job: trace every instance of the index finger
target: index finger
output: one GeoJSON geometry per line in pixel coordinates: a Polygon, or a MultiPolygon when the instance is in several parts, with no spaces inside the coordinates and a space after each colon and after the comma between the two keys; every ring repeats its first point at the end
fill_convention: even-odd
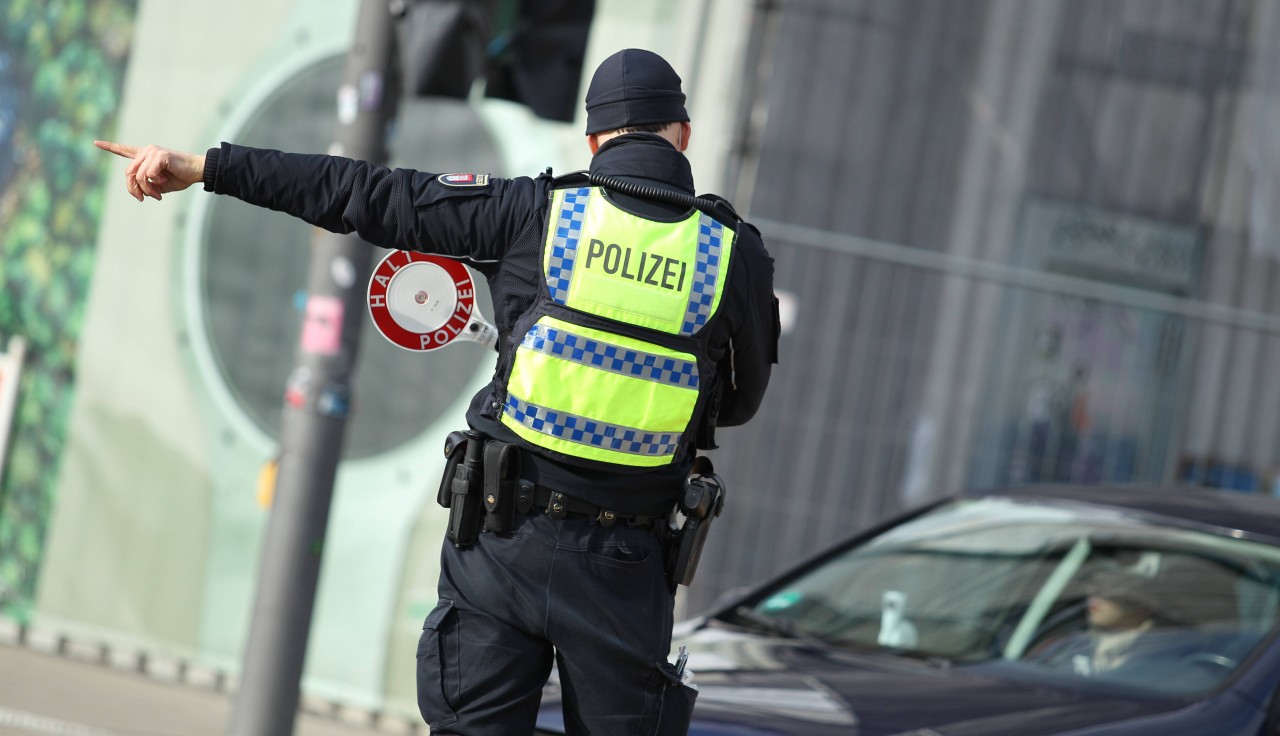
{"type": "Polygon", "coordinates": [[[95,146],[101,149],[126,158],[135,158],[139,150],[137,147],[124,144],[107,141],[100,141],[94,141],[95,146]]]}

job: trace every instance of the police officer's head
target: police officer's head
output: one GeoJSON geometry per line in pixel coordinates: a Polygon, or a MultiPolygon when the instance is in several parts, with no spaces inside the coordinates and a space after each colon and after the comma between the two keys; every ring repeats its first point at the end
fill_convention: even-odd
{"type": "Polygon", "coordinates": [[[623,132],[645,131],[659,133],[681,151],[687,148],[691,131],[680,78],[675,71],[661,56],[649,51],[638,49],[624,49],[605,59],[595,71],[587,91],[586,100],[588,141],[593,153],[607,139],[623,132]]]}

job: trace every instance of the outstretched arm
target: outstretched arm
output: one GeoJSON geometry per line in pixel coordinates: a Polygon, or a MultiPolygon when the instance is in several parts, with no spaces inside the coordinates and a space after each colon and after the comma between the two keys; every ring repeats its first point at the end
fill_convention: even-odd
{"type": "Polygon", "coordinates": [[[177,151],[153,145],[138,147],[107,141],[94,141],[98,148],[132,160],[125,172],[126,187],[130,195],[141,202],[148,196],[161,201],[162,195],[183,190],[203,180],[205,161],[205,154],[194,154],[177,151]]]}
{"type": "Polygon", "coordinates": [[[132,160],[125,172],[129,194],[140,201],[201,184],[207,191],[287,214],[334,233],[356,233],[372,245],[435,253],[481,261],[495,261],[538,214],[547,197],[543,187],[530,178],[506,179],[484,175],[456,184],[448,175],[389,168],[338,156],[293,153],[225,144],[201,154],[190,154],[155,146],[137,147],[98,140],[97,147],[132,160]]]}

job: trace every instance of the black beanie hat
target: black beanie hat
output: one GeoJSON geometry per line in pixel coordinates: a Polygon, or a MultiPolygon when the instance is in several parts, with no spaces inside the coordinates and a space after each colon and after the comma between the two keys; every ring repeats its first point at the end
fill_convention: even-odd
{"type": "Polygon", "coordinates": [[[586,94],[587,125],[585,133],[590,134],[633,126],[690,121],[684,106],[685,96],[681,90],[681,79],[674,70],[661,56],[649,51],[638,49],[624,49],[605,59],[595,71],[586,94]]]}

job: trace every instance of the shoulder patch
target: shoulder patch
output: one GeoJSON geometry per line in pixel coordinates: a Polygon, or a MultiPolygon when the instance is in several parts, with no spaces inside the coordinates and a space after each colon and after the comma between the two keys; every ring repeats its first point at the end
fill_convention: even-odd
{"type": "Polygon", "coordinates": [[[490,175],[486,174],[456,173],[442,174],[437,177],[437,181],[443,185],[453,187],[483,187],[489,185],[490,175]]]}

